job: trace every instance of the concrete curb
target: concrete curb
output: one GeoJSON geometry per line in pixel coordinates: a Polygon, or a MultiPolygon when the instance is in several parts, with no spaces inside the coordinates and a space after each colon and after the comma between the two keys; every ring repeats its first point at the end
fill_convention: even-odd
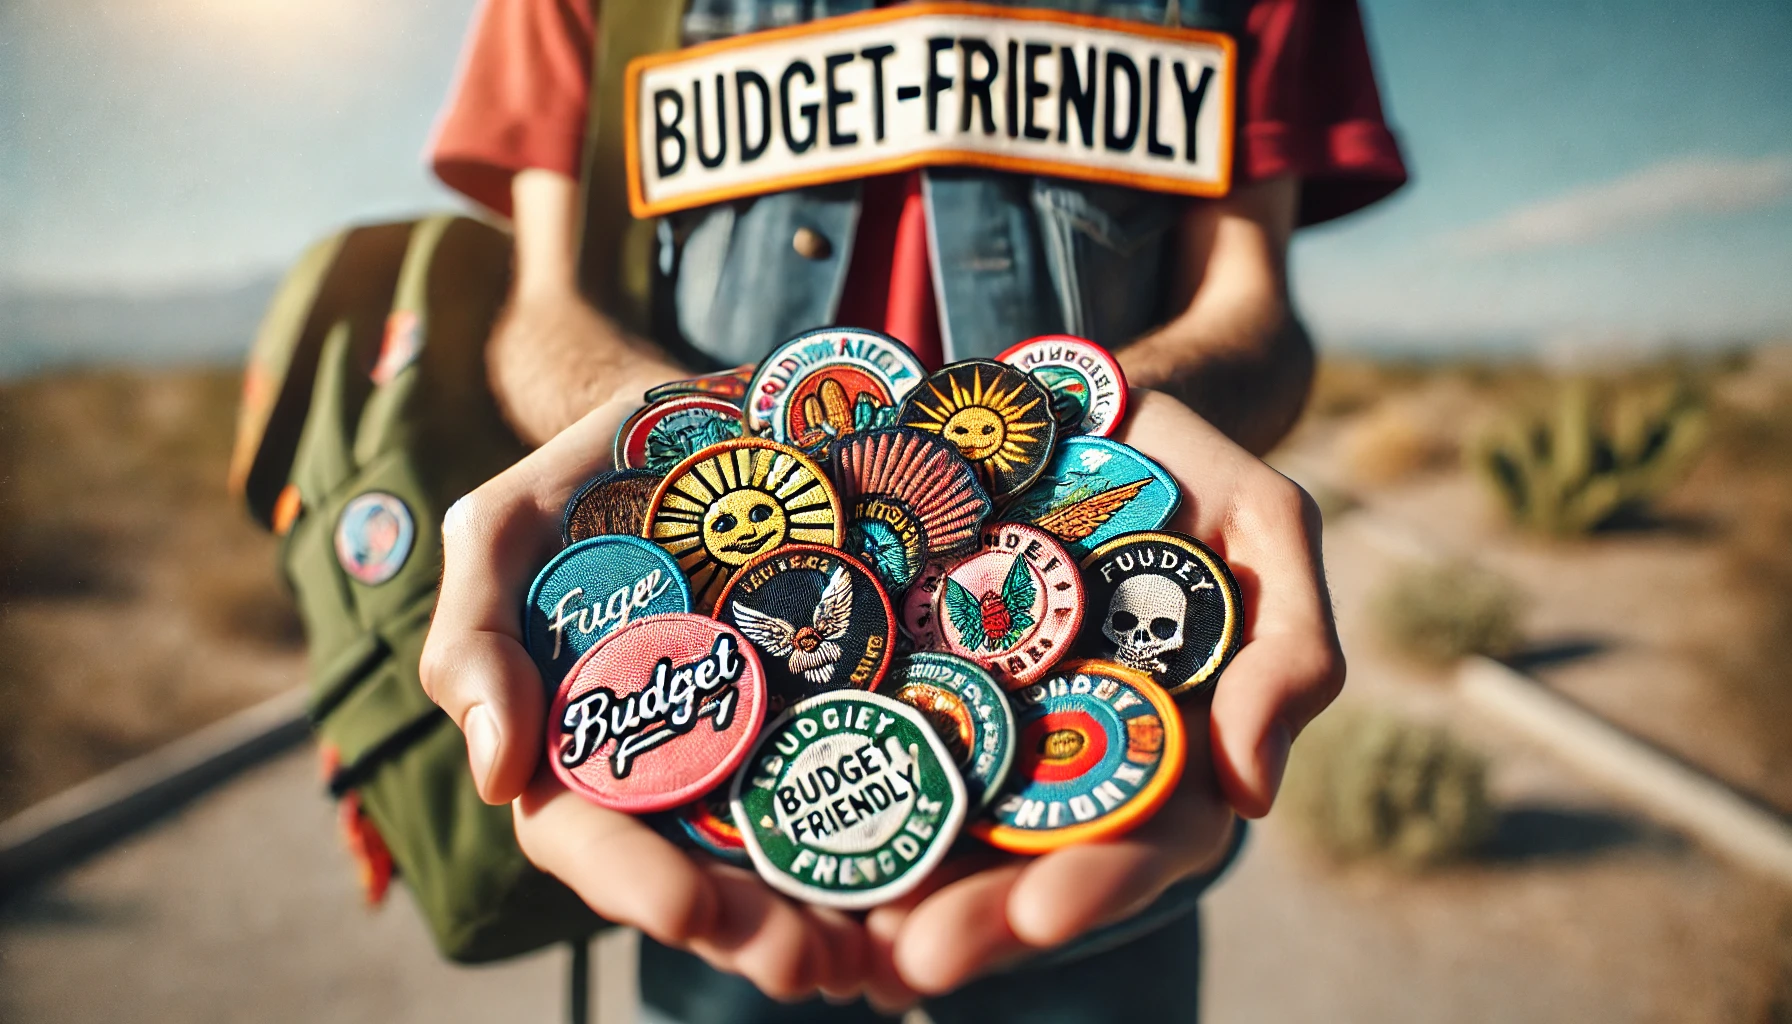
{"type": "Polygon", "coordinates": [[[0,895],[108,846],[240,772],[297,745],[310,733],[304,713],[305,691],[299,687],[265,701],[36,804],[0,824],[0,895]]]}
{"type": "Polygon", "coordinates": [[[1456,682],[1465,700],[1550,748],[1554,754],[1660,818],[1684,829],[1734,861],[1792,887],[1792,824],[1741,797],[1730,788],[1638,740],[1510,667],[1485,657],[1469,657],[1460,665],[1456,682]]]}

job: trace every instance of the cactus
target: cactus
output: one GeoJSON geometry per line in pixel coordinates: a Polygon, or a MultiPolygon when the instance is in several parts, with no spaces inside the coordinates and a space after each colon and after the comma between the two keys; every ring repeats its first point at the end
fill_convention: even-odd
{"type": "Polygon", "coordinates": [[[1346,708],[1326,713],[1303,734],[1291,755],[1285,797],[1303,829],[1329,856],[1342,861],[1379,857],[1407,869],[1442,864],[1469,854],[1491,833],[1494,815],[1486,788],[1486,761],[1442,727],[1408,721],[1384,712],[1346,708]]]}
{"type": "Polygon", "coordinates": [[[1684,475],[1703,445],[1708,421],[1703,407],[1685,387],[1609,389],[1599,396],[1587,381],[1573,381],[1561,386],[1553,412],[1520,412],[1492,425],[1468,455],[1518,525],[1543,533],[1565,535],[1589,532],[1652,502],[1684,475]]]}

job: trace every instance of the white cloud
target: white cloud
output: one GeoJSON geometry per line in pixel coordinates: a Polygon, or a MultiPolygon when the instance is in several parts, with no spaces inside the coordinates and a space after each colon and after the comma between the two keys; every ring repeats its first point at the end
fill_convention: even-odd
{"type": "Polygon", "coordinates": [[[1699,157],[1682,158],[1659,163],[1618,179],[1579,188],[1558,197],[1522,206],[1496,219],[1452,233],[1446,240],[1452,249],[1465,255],[1505,253],[1579,244],[1686,215],[1734,213],[1769,206],[1792,196],[1792,154],[1745,160],[1699,157]]]}

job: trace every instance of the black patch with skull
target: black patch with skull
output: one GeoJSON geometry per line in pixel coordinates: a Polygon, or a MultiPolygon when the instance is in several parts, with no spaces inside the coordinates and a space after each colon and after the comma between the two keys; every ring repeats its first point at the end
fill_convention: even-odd
{"type": "Polygon", "coordinates": [[[1198,541],[1178,534],[1154,531],[1124,534],[1100,546],[1081,563],[1088,598],[1077,650],[1081,655],[1109,660],[1148,673],[1173,693],[1194,688],[1214,678],[1236,650],[1243,629],[1237,584],[1222,560],[1198,541]]]}

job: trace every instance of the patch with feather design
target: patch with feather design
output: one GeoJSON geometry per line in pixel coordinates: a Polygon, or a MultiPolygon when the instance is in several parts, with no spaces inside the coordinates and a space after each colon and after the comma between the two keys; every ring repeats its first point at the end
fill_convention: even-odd
{"type": "Polygon", "coordinates": [[[1102,437],[1081,436],[1062,439],[1040,479],[1005,510],[1002,519],[1035,525],[1054,535],[1079,560],[1105,542],[1123,533],[1159,529],[1168,524],[1180,505],[1180,487],[1165,469],[1130,446],[1102,437]]]}
{"type": "Polygon", "coordinates": [[[1082,622],[1084,586],[1075,561],[1051,535],[1034,526],[996,522],[980,532],[981,550],[947,569],[935,596],[935,626],[946,650],[984,666],[1010,689],[1039,678],[1067,653],[1082,622]]]}
{"type": "Polygon", "coordinates": [[[720,595],[715,611],[716,617],[739,630],[756,649],[765,668],[774,705],[785,706],[814,695],[840,688],[872,689],[884,678],[894,652],[895,616],[886,591],[868,567],[840,551],[817,545],[789,545],[747,563],[720,595]]]}

